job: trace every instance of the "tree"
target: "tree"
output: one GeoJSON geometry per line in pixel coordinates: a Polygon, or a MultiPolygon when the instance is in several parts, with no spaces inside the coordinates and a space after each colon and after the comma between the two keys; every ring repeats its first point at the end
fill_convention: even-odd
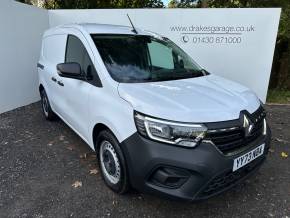
{"type": "Polygon", "coordinates": [[[28,4],[32,4],[30,0],[19,0],[17,1],[23,3],[28,4]]]}
{"type": "Polygon", "coordinates": [[[168,7],[171,8],[177,8],[178,7],[177,3],[178,5],[178,1],[176,0],[172,0],[168,3],[168,7]]]}
{"type": "Polygon", "coordinates": [[[164,5],[162,1],[160,0],[151,0],[147,1],[147,2],[145,6],[147,8],[164,8],[164,5]]]}
{"type": "Polygon", "coordinates": [[[44,2],[43,7],[49,9],[87,9],[106,8],[163,8],[164,6],[162,0],[43,0],[44,2]]]}
{"type": "Polygon", "coordinates": [[[175,8],[193,8],[197,7],[200,1],[198,0],[171,0],[169,3],[168,7],[175,8]]]}

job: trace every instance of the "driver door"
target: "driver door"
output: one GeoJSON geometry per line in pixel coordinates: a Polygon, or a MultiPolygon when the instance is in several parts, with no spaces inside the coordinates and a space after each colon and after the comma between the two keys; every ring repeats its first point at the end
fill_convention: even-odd
{"type": "MultiPolygon", "coordinates": [[[[85,140],[88,139],[89,108],[88,106],[89,94],[93,86],[87,81],[80,80],[76,79],[68,78],[58,76],[59,94],[62,98],[61,105],[61,115],[66,122],[85,140]]],[[[67,39],[65,57],[65,63],[74,62],[80,64],[83,73],[88,78],[93,75],[87,75],[89,70],[90,74],[94,68],[94,65],[88,51],[89,48],[84,37],[80,34],[74,33],[76,34],[68,34],[67,39]]]]}

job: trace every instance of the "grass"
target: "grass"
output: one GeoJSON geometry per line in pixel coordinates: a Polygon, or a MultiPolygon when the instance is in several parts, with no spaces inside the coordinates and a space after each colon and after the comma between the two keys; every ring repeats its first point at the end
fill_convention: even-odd
{"type": "Polygon", "coordinates": [[[274,90],[269,90],[268,93],[267,99],[267,103],[273,103],[286,104],[290,104],[290,90],[286,90],[272,89],[274,90]]]}

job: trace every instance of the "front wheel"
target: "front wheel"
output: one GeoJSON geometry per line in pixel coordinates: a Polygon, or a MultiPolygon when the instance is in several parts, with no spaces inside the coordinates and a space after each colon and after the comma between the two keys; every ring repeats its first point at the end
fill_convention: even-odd
{"type": "Polygon", "coordinates": [[[99,135],[96,141],[98,149],[98,161],[102,176],[107,186],[117,193],[122,194],[127,192],[129,188],[129,180],[124,156],[117,140],[113,134],[107,130],[103,130],[99,135]]]}

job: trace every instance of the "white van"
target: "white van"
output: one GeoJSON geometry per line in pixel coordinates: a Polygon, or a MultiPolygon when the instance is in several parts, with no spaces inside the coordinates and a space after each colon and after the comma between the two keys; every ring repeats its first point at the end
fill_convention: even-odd
{"type": "Polygon", "coordinates": [[[195,63],[184,51],[167,38],[146,31],[124,26],[92,24],[74,24],[56,27],[45,32],[38,66],[39,78],[39,88],[44,116],[49,120],[59,117],[77,133],[90,147],[96,151],[102,175],[106,184],[117,193],[124,193],[131,187],[143,192],[152,193],[170,198],[192,200],[204,199],[222,192],[248,177],[259,168],[265,159],[269,147],[271,135],[265,118],[266,114],[260,101],[252,91],[243,86],[208,72],[195,63]]]}

